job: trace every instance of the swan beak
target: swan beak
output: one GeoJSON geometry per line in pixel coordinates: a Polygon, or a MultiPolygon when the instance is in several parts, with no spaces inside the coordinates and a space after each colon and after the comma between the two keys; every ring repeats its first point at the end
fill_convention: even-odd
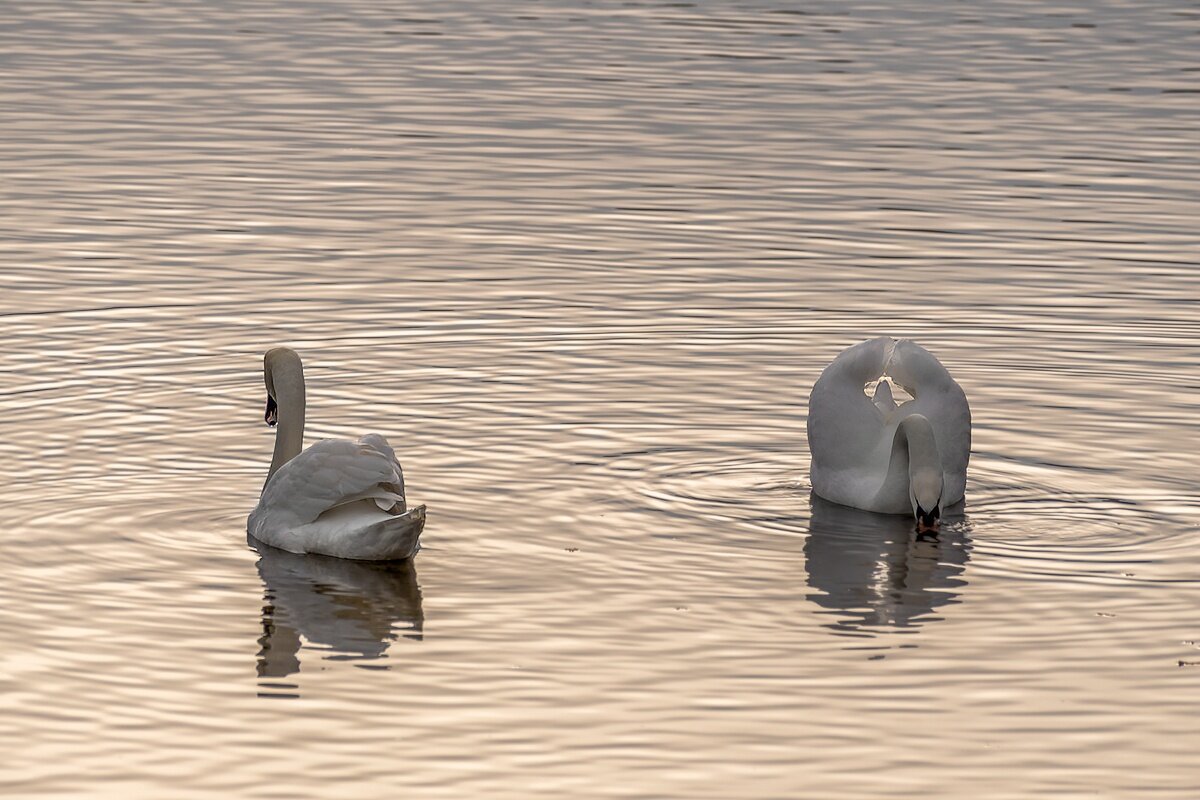
{"type": "Polygon", "coordinates": [[[918,534],[929,533],[936,534],[940,527],[940,508],[936,505],[931,512],[925,512],[918,503],[916,510],[916,521],[918,534]]]}
{"type": "Polygon", "coordinates": [[[268,395],[264,417],[265,422],[268,426],[273,427],[277,424],[278,418],[278,413],[277,404],[274,398],[268,395]]]}
{"type": "Polygon", "coordinates": [[[917,530],[918,534],[929,533],[937,534],[940,528],[940,521],[935,519],[931,523],[927,523],[925,520],[918,518],[917,523],[917,530]]]}

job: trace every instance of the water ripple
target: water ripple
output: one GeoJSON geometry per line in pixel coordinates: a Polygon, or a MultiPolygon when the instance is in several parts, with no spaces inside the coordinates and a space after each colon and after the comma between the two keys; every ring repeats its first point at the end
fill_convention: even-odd
{"type": "Polygon", "coordinates": [[[1198,542],[1195,439],[1197,326],[1194,16],[1168,4],[831,4],[419,2],[402,10],[359,0],[146,3],[105,1],[14,6],[0,29],[0,172],[0,475],[5,511],[5,599],[0,608],[0,791],[14,796],[333,797],[347,784],[361,797],[715,797],[876,798],[1193,797],[1198,542]],[[915,538],[909,520],[861,514],[810,497],[804,398],[823,366],[848,343],[883,333],[915,337],[946,362],[973,402],[974,449],[967,503],[936,540],[915,538]],[[269,460],[272,433],[261,425],[261,351],[284,342],[307,357],[310,437],[386,434],[403,458],[410,495],[430,508],[422,555],[405,570],[311,561],[247,548],[243,526],[269,460]]]}

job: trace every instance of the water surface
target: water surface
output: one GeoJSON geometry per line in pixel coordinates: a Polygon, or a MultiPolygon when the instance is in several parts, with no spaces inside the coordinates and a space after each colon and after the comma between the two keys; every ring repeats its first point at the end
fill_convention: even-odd
{"type": "Polygon", "coordinates": [[[0,615],[0,792],[22,797],[344,797],[366,797],[1193,798],[1200,771],[1200,546],[1196,420],[1200,365],[1195,10],[1181,3],[626,3],[118,2],[17,4],[0,26],[0,493],[6,511],[0,615]],[[861,514],[810,498],[804,430],[807,392],[823,366],[846,345],[881,333],[914,338],[938,355],[968,392],[975,421],[966,510],[934,541],[917,541],[905,520],[861,514]],[[402,455],[411,499],[430,507],[423,551],[409,567],[371,567],[250,548],[243,529],[269,461],[273,433],[262,425],[261,351],[275,343],[295,346],[307,359],[310,438],[382,432],[402,455]]]}

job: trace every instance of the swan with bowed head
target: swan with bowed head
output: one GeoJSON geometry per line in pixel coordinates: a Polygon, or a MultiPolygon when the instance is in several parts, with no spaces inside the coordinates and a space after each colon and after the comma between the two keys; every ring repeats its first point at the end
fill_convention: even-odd
{"type": "Polygon", "coordinates": [[[911,341],[881,337],[856,344],[841,353],[825,369],[811,391],[807,424],[813,493],[829,501],[874,512],[894,514],[913,513],[919,531],[938,530],[943,510],[963,500],[971,437],[970,408],[964,392],[933,354],[911,341]],[[893,382],[913,397],[897,405],[891,387],[893,382]],[[867,385],[878,381],[872,398],[865,395],[867,385]]]}
{"type": "Polygon", "coordinates": [[[387,441],[379,434],[369,434],[355,441],[336,439],[318,441],[304,450],[305,384],[301,359],[293,350],[282,347],[269,349],[264,358],[267,397],[265,422],[277,428],[273,459],[258,504],[248,517],[247,531],[255,540],[294,553],[311,553],[350,559],[379,561],[407,559],[416,553],[425,520],[425,506],[407,508],[402,468],[387,441]]]}

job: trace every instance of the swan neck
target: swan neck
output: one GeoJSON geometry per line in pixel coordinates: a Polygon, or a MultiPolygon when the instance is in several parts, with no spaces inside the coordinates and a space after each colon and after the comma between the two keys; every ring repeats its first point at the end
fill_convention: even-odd
{"type": "Polygon", "coordinates": [[[919,414],[911,414],[900,423],[898,431],[907,447],[908,455],[910,481],[922,474],[936,474],[940,483],[942,472],[942,468],[940,456],[932,426],[927,418],[919,414]]]}
{"type": "Polygon", "coordinates": [[[267,478],[268,482],[279,469],[302,451],[305,422],[305,387],[302,366],[297,358],[293,363],[283,363],[268,368],[267,388],[272,389],[278,408],[278,419],[273,458],[267,478]]]}

